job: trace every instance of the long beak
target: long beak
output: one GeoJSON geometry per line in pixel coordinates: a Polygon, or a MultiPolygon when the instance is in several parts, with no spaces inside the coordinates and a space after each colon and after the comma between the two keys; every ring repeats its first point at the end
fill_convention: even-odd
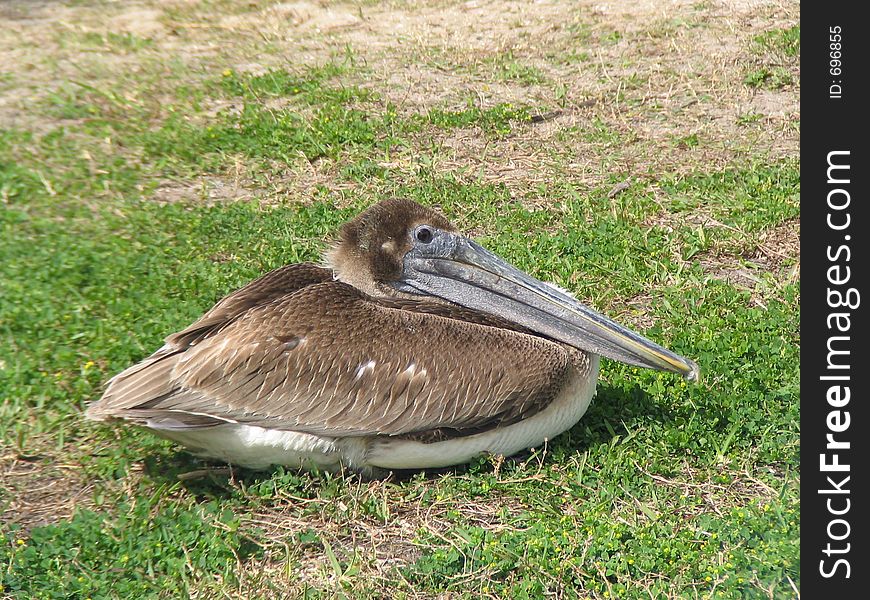
{"type": "Polygon", "coordinates": [[[431,250],[417,247],[406,255],[403,282],[419,292],[435,295],[457,304],[506,318],[542,335],[580,349],[631,365],[678,373],[690,381],[697,381],[700,373],[698,365],[693,361],[676,354],[584,305],[560,288],[533,278],[471,240],[455,234],[443,232],[443,236],[431,250]]]}

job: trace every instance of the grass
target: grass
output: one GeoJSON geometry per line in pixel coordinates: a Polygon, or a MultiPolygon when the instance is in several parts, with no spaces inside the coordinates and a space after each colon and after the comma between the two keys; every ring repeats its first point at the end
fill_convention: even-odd
{"type": "Polygon", "coordinates": [[[81,35],[81,43],[85,45],[89,45],[101,47],[107,47],[113,50],[125,52],[134,52],[148,47],[153,43],[151,39],[139,37],[129,33],[125,33],[121,34],[110,32],[103,34],[95,32],[87,32],[81,35]]]}
{"type": "Polygon", "coordinates": [[[435,108],[400,119],[394,106],[382,102],[378,96],[360,87],[335,85],[330,82],[346,69],[334,64],[328,64],[299,76],[283,71],[273,71],[257,76],[243,76],[228,70],[223,72],[218,86],[228,99],[241,101],[241,109],[220,115],[209,124],[192,122],[189,113],[202,109],[196,96],[188,106],[171,107],[170,116],[158,130],[142,132],[137,141],[142,144],[146,156],[163,164],[195,165],[201,169],[214,169],[226,163],[227,154],[239,154],[256,159],[278,159],[286,163],[299,155],[310,161],[322,158],[335,158],[359,148],[385,155],[394,148],[407,144],[406,138],[428,126],[444,129],[479,127],[487,134],[504,136],[510,133],[514,123],[530,120],[529,108],[500,104],[484,109],[470,103],[461,110],[435,108]],[[263,104],[267,98],[280,99],[287,104],[272,109],[263,104]]]}
{"type": "Polygon", "coordinates": [[[794,84],[796,78],[792,72],[796,70],[800,52],[800,26],[796,25],[790,28],[769,30],[753,37],[752,44],[753,51],[760,59],[761,64],[747,72],[743,80],[744,84],[752,88],[775,89],[780,89],[794,84]]]}
{"type": "MultiPolygon", "coordinates": [[[[530,116],[551,109],[545,96],[481,102],[469,93],[430,103],[397,102],[384,87],[372,84],[374,67],[343,52],[320,62],[295,60],[248,72],[217,61],[161,76],[160,41],[126,33],[67,35],[64,47],[113,48],[140,61],[141,73],[104,81],[69,76],[31,103],[35,120],[0,130],[0,588],[10,598],[438,597],[538,598],[548,594],[603,598],[792,596],[799,587],[799,291],[797,243],[787,236],[799,226],[799,162],[793,158],[751,154],[723,165],[652,172],[643,164],[577,176],[581,158],[618,167],[651,149],[646,139],[606,109],[575,123],[551,122],[556,133],[547,139],[530,116]],[[222,296],[270,268],[320,257],[336,227],[363,208],[389,194],[439,207],[458,226],[526,271],[567,288],[592,305],[700,363],[703,381],[693,386],[672,376],[605,361],[597,398],[583,419],[562,436],[517,458],[485,457],[466,467],[369,483],[349,474],[213,470],[181,449],[144,431],[95,425],[82,419],[83,406],[98,397],[107,378],[159,347],[164,336],[188,324],[222,296]],[[449,168],[463,137],[484,141],[496,160],[552,162],[556,176],[508,184],[469,167],[449,168]],[[208,181],[228,184],[236,177],[254,194],[249,201],[164,200],[166,185],[208,181]],[[317,178],[304,202],[286,201],[278,191],[304,175],[317,178]],[[751,271],[753,282],[730,276],[751,271]]],[[[529,92],[544,76],[505,51],[490,65],[493,79],[529,92]]],[[[709,150],[714,132],[695,133],[695,123],[664,136],[659,150],[682,156],[709,150]]],[[[796,37],[788,30],[747,34],[747,46],[791,57],[796,37]]],[[[632,73],[612,88],[638,94],[657,81],[632,73]]],[[[621,45],[621,33],[583,38],[605,49],[621,45]]],[[[743,124],[764,129],[769,121],[746,117],[743,124]]],[[[175,23],[195,22],[179,13],[175,23]]]]}
{"type": "Polygon", "coordinates": [[[509,52],[496,56],[484,62],[493,68],[492,78],[496,80],[515,81],[525,85],[538,84],[546,82],[546,76],[536,67],[525,64],[520,60],[510,51],[509,52]]]}
{"type": "Polygon", "coordinates": [[[785,87],[792,84],[794,80],[788,70],[778,67],[771,69],[767,67],[762,67],[749,72],[744,78],[744,82],[747,86],[755,88],[777,89],[785,87]]]}
{"type": "Polygon", "coordinates": [[[795,25],[791,27],[783,29],[776,29],[767,31],[754,37],[753,41],[761,51],[778,52],[787,57],[797,57],[800,53],[800,25],[795,25]]]}
{"type": "Polygon", "coordinates": [[[217,502],[160,502],[162,495],[172,489],[164,487],[135,504],[120,504],[115,515],[91,511],[80,511],[71,522],[34,529],[28,540],[16,539],[9,560],[16,568],[6,582],[7,590],[27,589],[34,592],[34,597],[92,597],[109,593],[120,598],[155,594],[155,573],[172,572],[182,575],[174,579],[163,579],[158,592],[166,597],[190,596],[193,591],[195,579],[184,574],[207,570],[228,583],[234,581],[237,562],[257,547],[235,535],[215,536],[209,533],[224,530],[231,532],[238,527],[238,520],[231,509],[225,509],[217,502]],[[123,577],[116,575],[122,569],[123,577]]]}

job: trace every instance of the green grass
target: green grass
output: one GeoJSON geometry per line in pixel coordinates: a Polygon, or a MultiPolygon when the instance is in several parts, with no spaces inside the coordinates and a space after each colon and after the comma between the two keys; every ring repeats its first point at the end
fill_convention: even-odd
{"type": "Polygon", "coordinates": [[[485,62],[485,64],[491,66],[493,70],[493,78],[497,80],[514,81],[527,85],[541,84],[546,82],[547,78],[540,69],[526,64],[515,56],[512,51],[508,51],[493,58],[485,62]]]}
{"type": "MultiPolygon", "coordinates": [[[[736,266],[754,259],[769,235],[799,219],[799,163],[758,157],[718,169],[655,173],[614,195],[610,191],[634,174],[616,170],[582,184],[571,166],[563,176],[528,184],[528,197],[505,184],[434,166],[448,153],[441,141],[455,131],[483,136],[501,152],[516,151],[515,131],[529,132],[533,104],[395,106],[370,85],[361,62],[336,61],[314,66],[294,65],[253,75],[218,66],[196,78],[139,81],[137,88],[64,81],[33,106],[49,126],[0,131],[0,455],[2,461],[0,544],[0,591],[11,598],[344,597],[467,597],[538,598],[548,594],[602,598],[791,596],[799,585],[799,282],[788,276],[797,256],[763,264],[754,290],[732,284],[707,267],[712,258],[736,266]],[[82,408],[99,396],[106,379],[159,347],[164,336],[188,324],[222,296],[263,272],[287,263],[318,259],[340,223],[383,196],[404,196],[440,208],[461,230],[474,230],[484,245],[536,276],[568,288],[580,298],[701,364],[704,379],[694,386],[668,375],[605,361],[596,400],[582,420],[562,436],[518,459],[481,458],[468,467],[382,482],[362,482],[356,476],[269,471],[177,478],[204,465],[181,449],[140,430],[99,426],[82,419],[82,408]],[[264,177],[289,170],[298,159],[338,166],[304,204],[287,202],[155,202],[161,184],[227,177],[236,162],[264,177]],[[416,168],[399,172],[389,160],[411,158],[416,168]]],[[[605,162],[640,140],[602,112],[554,135],[560,145],[579,138],[605,162]]],[[[153,48],[137,39],[92,37],[79,42],[147,54],[153,48]]],[[[539,75],[510,60],[496,64],[508,80],[523,86],[539,75]]],[[[675,151],[706,146],[707,140],[685,131],[665,141],[675,151]]],[[[795,37],[788,31],[755,41],[788,55],[795,37]]],[[[601,43],[620,43],[614,33],[601,43]]]]}
{"type": "Polygon", "coordinates": [[[145,155],[162,166],[194,165],[200,169],[216,169],[225,162],[228,155],[240,154],[252,159],[290,161],[302,155],[310,161],[322,158],[336,159],[361,149],[382,156],[408,144],[407,139],[427,127],[446,129],[480,127],[486,135],[501,136],[509,134],[515,124],[530,120],[529,108],[502,103],[486,109],[469,104],[461,110],[434,107],[425,112],[400,118],[394,107],[366,89],[333,82],[334,78],[348,71],[345,67],[330,64],[298,75],[278,70],[252,77],[225,70],[217,86],[227,98],[242,102],[239,111],[219,114],[205,122],[191,122],[190,113],[201,109],[198,90],[192,94],[188,106],[171,107],[169,116],[159,129],[143,131],[134,141],[142,145],[145,155]],[[278,108],[265,107],[263,103],[267,98],[281,98],[286,104],[278,108]]]}
{"type": "Polygon", "coordinates": [[[748,72],[744,79],[744,83],[749,87],[771,89],[779,89],[793,84],[794,80],[790,72],[786,69],[779,67],[770,68],[766,67],[762,67],[748,72]]]}
{"type": "Polygon", "coordinates": [[[33,598],[108,597],[126,598],[159,594],[165,597],[190,597],[197,588],[197,573],[207,572],[228,582],[236,580],[237,561],[257,551],[257,546],[235,534],[239,521],[231,509],[222,507],[217,501],[197,502],[192,499],[180,502],[160,502],[169,489],[164,486],[134,503],[117,505],[112,516],[90,510],[80,511],[70,522],[34,529],[28,539],[15,538],[5,556],[12,570],[4,584],[10,591],[31,590],[33,598]],[[177,573],[177,578],[160,577],[161,573],[177,573]]]}
{"type": "Polygon", "coordinates": [[[752,41],[752,51],[760,58],[761,64],[745,73],[743,83],[749,87],[776,90],[795,84],[795,77],[792,71],[796,68],[800,53],[800,26],[796,25],[790,28],[770,30],[754,37],[752,41]]]}
{"type": "Polygon", "coordinates": [[[800,26],[796,25],[789,28],[770,30],[754,37],[753,41],[760,52],[778,52],[787,57],[797,57],[800,53],[800,26]]]}
{"type": "Polygon", "coordinates": [[[153,40],[137,36],[130,33],[120,33],[108,32],[104,34],[95,32],[86,32],[81,35],[80,43],[89,46],[106,47],[114,51],[133,52],[152,46],[153,40]]]}
{"type": "MultiPolygon", "coordinates": [[[[608,363],[599,396],[586,418],[549,448],[542,462],[507,466],[498,474],[484,461],[467,474],[395,485],[390,495],[424,491],[421,507],[436,506],[440,495],[456,508],[471,499],[498,504],[508,497],[515,507],[496,516],[505,532],[470,525],[459,508],[447,513],[447,530],[436,535],[421,530],[419,542],[429,548],[400,575],[414,590],[462,590],[462,575],[484,569],[490,593],[534,597],[554,584],[624,597],[638,579],[659,593],[715,582],[733,598],[748,580],[778,586],[786,574],[797,577],[797,489],[773,475],[797,470],[797,288],[786,285],[763,311],[748,304],[746,292],[705,280],[701,269],[674,262],[692,231],[647,230],[641,220],[655,206],[641,194],[629,194],[618,217],[598,209],[607,196],[564,197],[558,217],[525,212],[499,187],[462,186],[447,180],[400,190],[422,202],[439,202],[451,217],[488,227],[487,245],[530,271],[572,288],[604,308],[655,289],[651,314],[659,325],[649,334],[702,363],[707,383],[689,387],[667,376],[608,363]],[[753,485],[747,474],[773,488],[771,494],[741,493],[740,487],[753,485]],[[564,231],[553,236],[542,228],[554,221],[564,231]],[[664,486],[649,477],[650,472],[675,482],[664,486]],[[708,494],[722,509],[710,513],[708,494]]],[[[105,589],[106,556],[127,556],[136,569],[116,589],[116,598],[131,593],[166,595],[213,583],[233,570],[232,550],[247,542],[255,555],[272,542],[253,533],[202,534],[222,529],[213,512],[251,510],[246,492],[214,486],[163,497],[165,465],[144,476],[134,497],[117,489],[116,480],[141,458],[173,465],[177,451],[143,433],[120,437],[80,421],[80,406],[97,396],[103,380],[159,345],[163,335],[185,325],[221,295],[268,268],[317,257],[330,230],[374,198],[360,198],[352,209],[334,210],[330,203],[266,208],[251,204],[205,207],[154,204],[132,197],[114,206],[57,205],[37,175],[21,166],[2,171],[10,202],[3,214],[2,276],[7,287],[0,308],[3,343],[1,437],[20,454],[39,455],[47,443],[95,479],[102,494],[117,498],[60,524],[21,534],[9,529],[5,588],[17,594],[40,589],[48,598],[105,589]],[[55,567],[73,546],[86,570],[55,567]],[[153,511],[137,503],[155,494],[153,511]],[[236,256],[230,262],[214,262],[217,255],[236,256]]],[[[788,164],[770,169],[720,173],[677,180],[665,187],[673,211],[688,211],[704,202],[730,225],[750,230],[780,224],[796,215],[797,167],[788,164]]],[[[323,486],[333,486],[336,497],[355,496],[357,482],[300,475],[322,510],[329,504],[323,486]]],[[[280,474],[246,474],[248,485],[294,495],[280,474]]]]}

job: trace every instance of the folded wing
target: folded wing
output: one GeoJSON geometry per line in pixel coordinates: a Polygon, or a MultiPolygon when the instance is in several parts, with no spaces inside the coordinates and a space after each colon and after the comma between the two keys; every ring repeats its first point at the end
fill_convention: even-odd
{"type": "Polygon", "coordinates": [[[190,327],[167,338],[167,344],[148,359],[113,378],[103,398],[88,409],[92,418],[122,418],[157,428],[193,428],[235,422],[330,436],[413,435],[436,431],[458,436],[497,426],[506,426],[535,414],[551,402],[576,358],[576,351],[537,336],[496,317],[438,302],[372,298],[344,283],[332,280],[331,272],[307,263],[278,269],[225,298],[190,327]]]}

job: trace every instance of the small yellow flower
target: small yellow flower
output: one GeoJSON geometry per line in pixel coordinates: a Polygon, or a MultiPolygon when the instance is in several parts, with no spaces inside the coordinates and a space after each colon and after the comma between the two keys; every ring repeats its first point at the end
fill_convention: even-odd
{"type": "Polygon", "coordinates": [[[20,546],[22,546],[26,544],[26,541],[23,539],[18,538],[17,543],[20,546]]]}
{"type": "Polygon", "coordinates": [[[228,68],[223,71],[222,74],[223,77],[229,77],[233,74],[232,73],[231,69],[228,68]]]}

